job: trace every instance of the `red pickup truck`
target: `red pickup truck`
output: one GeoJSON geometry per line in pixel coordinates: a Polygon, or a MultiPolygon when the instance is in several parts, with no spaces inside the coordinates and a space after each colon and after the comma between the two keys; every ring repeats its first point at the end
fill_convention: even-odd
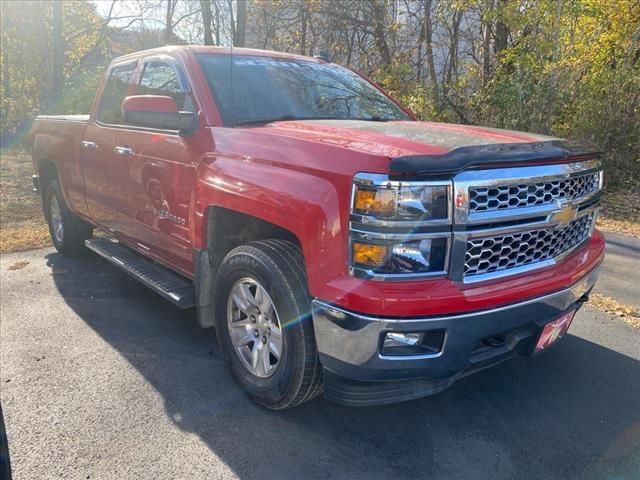
{"type": "Polygon", "coordinates": [[[319,59],[258,50],[184,46],[143,51],[113,60],[101,83],[90,115],[37,117],[32,130],[34,183],[39,189],[54,245],[65,256],[90,248],[182,308],[196,307],[201,327],[216,326],[220,349],[235,379],[258,403],[274,410],[299,405],[324,391],[327,398],[352,405],[371,405],[412,399],[441,391],[459,378],[517,355],[533,355],[547,348],[565,333],[574,315],[594,285],[603,256],[604,238],[594,227],[601,196],[602,175],[599,151],[587,144],[504,130],[420,121],[371,82],[351,70],[319,59]],[[95,227],[107,234],[92,239],[95,227]]]}

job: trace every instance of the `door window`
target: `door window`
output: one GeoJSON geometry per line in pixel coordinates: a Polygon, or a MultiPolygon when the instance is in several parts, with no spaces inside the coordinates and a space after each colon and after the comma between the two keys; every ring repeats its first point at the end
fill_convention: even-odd
{"type": "Polygon", "coordinates": [[[137,95],[159,95],[172,97],[176,102],[178,110],[185,111],[194,112],[194,105],[190,94],[183,89],[181,85],[175,68],[167,63],[158,61],[149,61],[145,66],[138,88],[137,95]]]}
{"type": "Polygon", "coordinates": [[[97,117],[98,121],[108,124],[123,125],[124,121],[121,109],[122,102],[127,95],[129,87],[132,82],[133,75],[135,68],[135,63],[131,63],[126,65],[117,66],[112,69],[108,78],[103,92],[97,117]]]}

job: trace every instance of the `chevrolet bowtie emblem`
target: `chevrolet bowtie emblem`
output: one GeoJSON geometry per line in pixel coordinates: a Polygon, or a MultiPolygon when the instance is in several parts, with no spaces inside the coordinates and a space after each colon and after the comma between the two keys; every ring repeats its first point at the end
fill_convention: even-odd
{"type": "Polygon", "coordinates": [[[560,210],[559,210],[550,215],[549,219],[551,222],[558,223],[561,225],[566,225],[576,218],[578,212],[577,207],[569,204],[560,206],[560,210]]]}

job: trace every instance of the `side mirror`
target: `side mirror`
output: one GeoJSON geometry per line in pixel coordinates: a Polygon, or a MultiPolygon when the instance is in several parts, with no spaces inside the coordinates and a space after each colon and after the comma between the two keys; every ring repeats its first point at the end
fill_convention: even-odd
{"type": "Polygon", "coordinates": [[[124,98],[122,105],[122,110],[126,123],[131,125],[152,128],[172,130],[178,130],[181,135],[192,135],[195,131],[197,124],[197,118],[195,113],[184,111],[178,111],[176,102],[172,97],[155,95],[137,95],[124,98]]]}

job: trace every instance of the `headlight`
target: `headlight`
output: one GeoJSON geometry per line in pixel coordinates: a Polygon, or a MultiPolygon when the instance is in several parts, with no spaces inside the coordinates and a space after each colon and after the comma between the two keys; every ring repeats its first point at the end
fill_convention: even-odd
{"type": "Polygon", "coordinates": [[[404,181],[390,180],[386,175],[361,173],[354,176],[350,222],[351,231],[349,248],[350,260],[350,272],[355,275],[388,279],[409,279],[421,276],[444,275],[447,269],[451,235],[451,181],[404,181]]]}
{"type": "Polygon", "coordinates": [[[363,223],[375,223],[379,221],[386,224],[390,222],[399,222],[415,224],[424,224],[447,223],[450,215],[450,182],[403,182],[389,180],[386,176],[374,174],[358,174],[354,179],[352,213],[364,217],[363,223]]]}

